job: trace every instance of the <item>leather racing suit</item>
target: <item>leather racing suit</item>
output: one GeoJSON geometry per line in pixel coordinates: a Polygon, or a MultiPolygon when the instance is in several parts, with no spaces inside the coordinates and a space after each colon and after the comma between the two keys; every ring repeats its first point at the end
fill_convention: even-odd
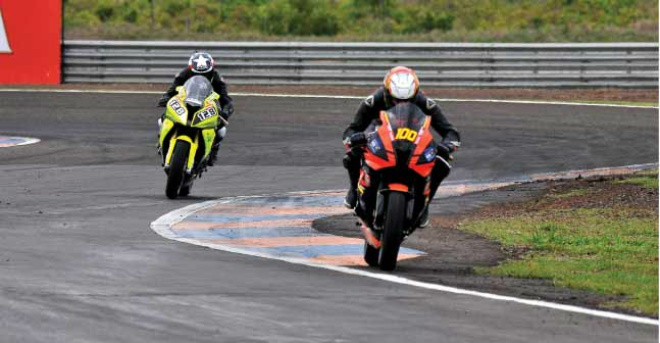
{"type": "MultiPolygon", "coordinates": [[[[343,160],[344,167],[348,170],[350,182],[349,194],[356,189],[359,180],[362,157],[362,150],[349,147],[352,135],[365,131],[372,121],[379,118],[380,111],[387,110],[395,105],[394,99],[389,96],[382,85],[376,92],[364,99],[358,108],[353,120],[344,132],[343,138],[347,148],[347,152],[343,160]]],[[[444,138],[438,146],[438,157],[431,174],[431,189],[430,200],[434,196],[441,182],[449,175],[451,168],[449,164],[450,154],[460,146],[460,134],[447,119],[436,102],[426,96],[419,90],[412,99],[408,100],[416,105],[427,115],[431,116],[431,127],[444,138]]]]}
{"type": "MultiPolygon", "coordinates": [[[[173,83],[161,98],[158,104],[159,107],[165,107],[167,103],[177,92],[176,88],[185,84],[186,81],[196,75],[201,75],[205,77],[210,81],[214,91],[220,96],[220,100],[221,116],[227,121],[234,111],[232,98],[228,95],[227,86],[224,80],[217,71],[214,69],[206,73],[195,73],[189,68],[185,68],[175,76],[173,83]]],[[[217,131],[216,139],[213,145],[208,165],[213,166],[217,157],[219,146],[226,134],[227,128],[223,127],[217,131]]]]}
{"type": "Polygon", "coordinates": [[[170,98],[177,94],[176,88],[183,85],[189,79],[197,75],[203,75],[210,81],[214,91],[220,95],[220,101],[221,109],[230,117],[233,112],[233,99],[228,95],[227,86],[224,80],[216,70],[214,69],[207,73],[201,74],[194,73],[190,68],[186,68],[178,73],[169,89],[164,93],[158,106],[164,107],[170,98]]]}

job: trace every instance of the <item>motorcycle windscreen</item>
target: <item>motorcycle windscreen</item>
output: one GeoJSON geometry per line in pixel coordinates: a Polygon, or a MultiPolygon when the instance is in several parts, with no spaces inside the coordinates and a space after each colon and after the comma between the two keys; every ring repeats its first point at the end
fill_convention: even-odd
{"type": "Polygon", "coordinates": [[[394,137],[394,148],[397,150],[401,150],[408,151],[414,149],[415,142],[421,129],[424,125],[426,120],[426,115],[419,107],[411,103],[407,102],[398,104],[387,111],[388,118],[394,137]]]}
{"type": "Polygon", "coordinates": [[[194,107],[200,108],[203,106],[205,99],[211,95],[213,91],[212,85],[209,80],[205,77],[200,75],[196,75],[191,78],[185,82],[183,86],[185,90],[186,94],[186,99],[183,101],[188,105],[194,107]]]}

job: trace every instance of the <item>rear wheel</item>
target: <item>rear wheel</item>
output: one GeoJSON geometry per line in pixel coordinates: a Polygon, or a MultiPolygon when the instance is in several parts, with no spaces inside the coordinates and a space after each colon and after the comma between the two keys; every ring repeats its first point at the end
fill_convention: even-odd
{"type": "Polygon", "coordinates": [[[388,197],[386,215],[381,242],[381,246],[379,258],[379,265],[381,270],[391,271],[395,269],[400,245],[403,240],[403,231],[405,223],[406,202],[406,198],[404,194],[399,192],[389,192],[388,197]]]}
{"type": "Polygon", "coordinates": [[[188,159],[188,155],[190,148],[190,143],[183,141],[177,141],[173,153],[168,173],[166,188],[166,194],[168,198],[172,199],[176,198],[183,183],[186,163],[188,159]]]}

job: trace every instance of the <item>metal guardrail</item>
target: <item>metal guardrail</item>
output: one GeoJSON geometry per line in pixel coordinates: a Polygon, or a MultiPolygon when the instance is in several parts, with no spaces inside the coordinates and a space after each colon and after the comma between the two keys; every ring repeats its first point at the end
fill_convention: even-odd
{"type": "Polygon", "coordinates": [[[414,68],[425,86],[446,87],[615,87],[658,88],[658,43],[513,44],[415,43],[363,43],[223,42],[93,41],[65,41],[63,53],[63,80],[67,83],[170,83],[175,73],[185,66],[191,53],[196,50],[209,51],[215,58],[217,67],[230,84],[287,85],[291,84],[354,85],[378,85],[387,70],[395,65],[404,65],[414,68]]]}

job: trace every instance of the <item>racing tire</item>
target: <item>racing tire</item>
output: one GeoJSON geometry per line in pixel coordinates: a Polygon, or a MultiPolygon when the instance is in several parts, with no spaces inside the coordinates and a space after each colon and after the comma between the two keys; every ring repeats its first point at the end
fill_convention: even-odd
{"type": "Polygon", "coordinates": [[[403,232],[405,223],[406,203],[407,203],[405,195],[399,192],[389,192],[386,211],[386,217],[384,222],[383,233],[381,240],[381,245],[379,257],[379,266],[381,270],[388,271],[394,270],[396,266],[399,249],[404,237],[403,232]]]}
{"type": "Polygon", "coordinates": [[[376,248],[372,246],[365,241],[364,246],[364,258],[365,262],[371,267],[375,267],[378,266],[379,253],[379,249],[376,248]]]}
{"type": "Polygon", "coordinates": [[[166,186],[166,194],[168,198],[175,199],[179,194],[184,179],[185,167],[187,163],[190,147],[190,143],[183,141],[177,141],[173,153],[172,159],[170,164],[166,186]]]}
{"type": "Polygon", "coordinates": [[[193,183],[193,177],[194,176],[185,174],[184,177],[182,185],[179,191],[179,196],[187,196],[190,194],[193,183]]]}

